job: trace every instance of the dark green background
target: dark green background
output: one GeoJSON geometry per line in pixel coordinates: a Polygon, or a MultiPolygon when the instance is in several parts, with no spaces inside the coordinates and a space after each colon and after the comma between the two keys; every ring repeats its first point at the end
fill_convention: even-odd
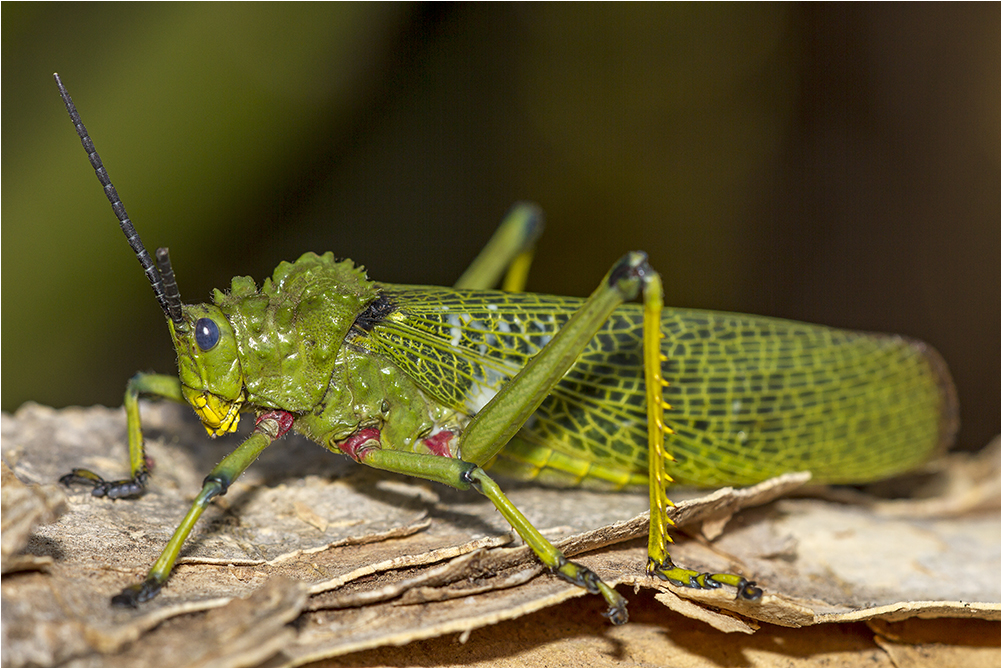
{"type": "Polygon", "coordinates": [[[515,199],[533,199],[546,208],[548,224],[529,285],[535,291],[583,295],[626,249],[645,249],[664,277],[668,304],[752,312],[921,337],[938,347],[952,367],[962,397],[962,445],[977,448],[999,429],[1000,318],[999,5],[649,5],[31,4],[3,3],[2,280],[3,409],[12,410],[28,399],[54,405],[120,404],[125,381],[135,370],[173,371],[173,355],[161,313],[123,239],[57,96],[50,73],[60,71],[148,248],[170,245],[183,299],[198,302],[239,273],[261,280],[280,261],[313,249],[353,258],[384,281],[451,283],[515,199]]]}

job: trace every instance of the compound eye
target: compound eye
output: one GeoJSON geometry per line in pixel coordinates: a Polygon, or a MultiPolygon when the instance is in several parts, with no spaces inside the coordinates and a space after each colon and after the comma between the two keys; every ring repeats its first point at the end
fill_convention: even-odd
{"type": "Polygon", "coordinates": [[[199,348],[203,351],[209,351],[218,344],[220,335],[218,327],[214,321],[209,318],[199,318],[195,325],[195,340],[199,348]]]}

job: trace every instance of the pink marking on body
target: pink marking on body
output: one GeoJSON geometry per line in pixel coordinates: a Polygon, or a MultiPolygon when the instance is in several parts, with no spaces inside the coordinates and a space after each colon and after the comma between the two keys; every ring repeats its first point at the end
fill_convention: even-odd
{"type": "Polygon", "coordinates": [[[278,410],[266,412],[257,417],[255,425],[259,425],[264,420],[269,419],[274,420],[279,424],[279,428],[276,439],[281,437],[288,433],[292,427],[293,423],[295,419],[294,415],[289,412],[278,410]]]}
{"type": "Polygon", "coordinates": [[[426,447],[435,455],[446,457],[454,457],[451,451],[450,443],[455,436],[453,432],[446,430],[442,430],[422,440],[426,447]]]}
{"type": "Polygon", "coordinates": [[[337,444],[338,449],[357,462],[361,462],[367,452],[372,449],[378,447],[380,435],[379,429],[374,428],[366,428],[357,432],[344,441],[337,444]],[[373,441],[376,445],[370,445],[373,441]]]}

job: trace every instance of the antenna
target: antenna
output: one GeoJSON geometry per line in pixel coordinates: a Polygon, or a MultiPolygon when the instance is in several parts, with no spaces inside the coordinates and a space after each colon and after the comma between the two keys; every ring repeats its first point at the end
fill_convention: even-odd
{"type": "Polygon", "coordinates": [[[184,329],[185,325],[181,312],[181,302],[166,248],[157,250],[158,263],[155,265],[133,225],[115,189],[73,102],[57,73],[54,76],[61,97],[97,177],[102,186],[129,244],[136,255],[154,291],[156,297],[164,313],[174,324],[177,329],[184,329]]]}

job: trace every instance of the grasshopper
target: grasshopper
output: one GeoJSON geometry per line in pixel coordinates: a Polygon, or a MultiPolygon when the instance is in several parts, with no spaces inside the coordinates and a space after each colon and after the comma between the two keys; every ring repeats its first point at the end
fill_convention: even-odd
{"type": "Polygon", "coordinates": [[[487,471],[551,485],[614,489],[648,485],[651,511],[647,573],[681,586],[709,589],[731,586],[741,598],[756,600],[763,591],[740,574],[700,573],[671,563],[667,487],[672,481],[703,486],[752,484],[785,472],[810,470],[818,483],[870,482],[913,468],[951,440],[956,429],[957,401],[946,365],[929,345],[903,337],[854,332],[766,317],[663,307],[661,279],[642,252],[629,252],[616,262],[587,300],[521,293],[541,225],[540,211],[530,204],[515,205],[484,250],[452,288],[396,285],[372,282],[354,262],[308,252],[292,263],[283,262],[260,287],[249,277],[234,278],[228,291],[215,290],[211,304],[182,305],[167,249],[158,249],[153,260],[144,247],[58,74],[58,89],[95,172],[163,310],[178,358],[178,377],[140,372],[128,382],[125,397],[131,478],[110,481],[87,469],[75,469],[60,481],[90,485],[94,496],[116,499],[143,495],[150,477],[142,435],[138,398],[152,396],[190,404],[212,438],[235,431],[242,412],[256,415],[255,430],[209,473],[198,496],[146,577],[112,598],[112,605],[134,607],[156,596],[168,579],[184,542],[212,498],[222,495],[267,446],[291,430],[365,465],[476,491],[486,496],[555,576],[605,597],[612,623],[627,622],[626,600],[590,570],[567,559],[517,510],[487,471]],[[488,290],[504,275],[503,291],[488,290]]]}

